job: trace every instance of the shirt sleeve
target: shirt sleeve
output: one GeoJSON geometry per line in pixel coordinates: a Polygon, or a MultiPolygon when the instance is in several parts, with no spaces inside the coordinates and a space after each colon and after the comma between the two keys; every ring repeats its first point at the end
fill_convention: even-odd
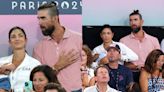
{"type": "Polygon", "coordinates": [[[133,51],[125,45],[121,43],[118,44],[120,44],[121,52],[121,59],[124,61],[134,61],[138,60],[138,55],[133,51]]]}
{"type": "Polygon", "coordinates": [[[154,42],[154,49],[160,49],[160,45],[158,39],[156,37],[153,42],[154,42]]]}

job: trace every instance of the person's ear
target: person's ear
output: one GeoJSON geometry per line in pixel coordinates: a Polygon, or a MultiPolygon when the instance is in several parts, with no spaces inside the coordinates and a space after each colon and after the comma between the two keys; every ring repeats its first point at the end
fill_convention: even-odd
{"type": "Polygon", "coordinates": [[[97,81],[97,77],[96,76],[94,77],[95,81],[97,81]]]}

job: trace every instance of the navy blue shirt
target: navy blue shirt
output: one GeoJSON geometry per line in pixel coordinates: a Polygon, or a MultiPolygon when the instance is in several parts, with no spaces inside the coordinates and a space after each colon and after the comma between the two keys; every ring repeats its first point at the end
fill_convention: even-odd
{"type": "Polygon", "coordinates": [[[129,83],[133,82],[133,77],[132,73],[130,69],[122,65],[120,65],[119,64],[118,69],[114,69],[110,68],[108,64],[105,65],[109,68],[109,71],[110,81],[108,82],[109,86],[120,91],[125,92],[126,92],[126,88],[129,84],[129,83]]]}

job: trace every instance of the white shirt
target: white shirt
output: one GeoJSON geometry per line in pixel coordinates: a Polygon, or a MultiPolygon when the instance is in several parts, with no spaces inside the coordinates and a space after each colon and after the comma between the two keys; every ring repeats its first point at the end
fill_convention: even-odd
{"type": "MultiPolygon", "coordinates": [[[[112,44],[116,44],[119,45],[121,52],[121,60],[124,61],[134,61],[138,60],[138,55],[133,51],[125,45],[123,43],[112,41],[112,44]]],[[[106,53],[107,55],[107,52],[104,47],[103,44],[100,45],[94,48],[92,54],[95,55],[96,53],[101,54],[102,53],[106,53]]],[[[121,64],[123,64],[122,62],[121,64]]]]}
{"type": "MultiPolygon", "coordinates": [[[[25,82],[28,82],[30,78],[29,79],[30,75],[30,74],[33,68],[41,64],[40,63],[38,60],[37,60],[33,58],[27,54],[26,54],[24,59],[20,65],[14,70],[16,71],[11,71],[9,75],[11,85],[11,89],[14,89],[14,92],[23,92],[25,82]]],[[[0,59],[0,63],[2,61],[8,63],[12,63],[12,61],[13,55],[9,55],[11,56],[4,57],[0,59]]]]}
{"type": "Polygon", "coordinates": [[[164,38],[161,42],[161,49],[164,53],[164,38]]]}
{"type": "MultiPolygon", "coordinates": [[[[84,89],[84,92],[99,92],[97,86],[98,85],[93,85],[95,86],[91,86],[84,89]]],[[[118,92],[118,91],[112,88],[108,85],[107,84],[107,88],[106,92],[118,92]]]]}

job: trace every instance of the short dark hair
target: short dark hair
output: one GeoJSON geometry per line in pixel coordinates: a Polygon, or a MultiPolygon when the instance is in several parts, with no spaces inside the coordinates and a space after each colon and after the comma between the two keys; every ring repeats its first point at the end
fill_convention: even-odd
{"type": "Polygon", "coordinates": [[[146,59],[144,68],[147,72],[152,73],[154,70],[154,66],[153,65],[157,62],[158,58],[162,55],[164,55],[164,54],[160,49],[156,49],[152,51],[148,54],[148,55],[146,59]]]}
{"type": "Polygon", "coordinates": [[[57,78],[57,74],[56,73],[50,66],[46,65],[39,65],[35,67],[31,72],[30,76],[30,80],[33,81],[34,74],[38,72],[42,72],[48,80],[48,83],[52,82],[60,84],[57,78]]]}
{"type": "Polygon", "coordinates": [[[50,17],[51,16],[58,16],[59,14],[59,12],[55,2],[52,1],[51,3],[46,3],[40,6],[39,5],[38,11],[41,10],[48,9],[50,17]]]}
{"type": "Polygon", "coordinates": [[[45,91],[55,89],[59,92],[66,92],[66,91],[60,84],[54,83],[48,83],[44,88],[44,92],[47,92],[45,91]]]}
{"type": "Polygon", "coordinates": [[[106,28],[107,28],[111,29],[111,30],[113,34],[113,31],[111,27],[109,24],[104,24],[101,28],[100,33],[106,28]]]}
{"type": "Polygon", "coordinates": [[[142,19],[142,16],[139,12],[139,10],[134,10],[129,16],[129,17],[133,15],[139,15],[140,19],[142,19]]]}
{"type": "Polygon", "coordinates": [[[25,37],[25,39],[27,39],[26,34],[23,28],[16,26],[12,28],[11,28],[8,34],[8,35],[10,41],[11,34],[14,30],[18,29],[21,30],[25,37]]]}
{"type": "Polygon", "coordinates": [[[108,70],[108,72],[110,72],[109,68],[105,65],[102,64],[100,65],[95,69],[94,74],[96,77],[97,75],[97,71],[98,73],[99,68],[104,68],[108,70]]]}

